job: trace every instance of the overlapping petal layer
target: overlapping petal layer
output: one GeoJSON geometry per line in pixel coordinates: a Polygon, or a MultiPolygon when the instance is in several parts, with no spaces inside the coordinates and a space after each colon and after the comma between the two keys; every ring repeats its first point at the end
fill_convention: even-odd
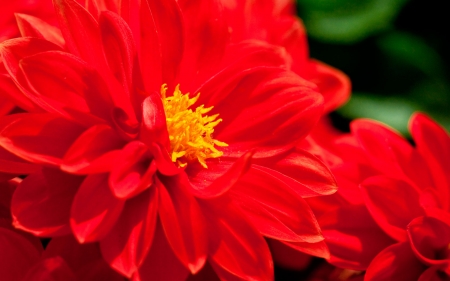
{"type": "MultiPolygon", "coordinates": [[[[317,87],[289,70],[290,57],[283,48],[254,40],[228,43],[229,28],[221,6],[217,1],[180,1],[87,1],[86,8],[73,0],[53,0],[59,28],[31,16],[17,15],[23,37],[2,42],[0,48],[2,64],[1,87],[14,89],[7,93],[25,112],[0,119],[0,145],[19,173],[29,174],[15,191],[12,206],[15,225],[36,235],[55,237],[71,233],[79,243],[99,243],[102,257],[116,271],[135,280],[147,280],[155,276],[177,278],[197,273],[207,264],[221,279],[273,280],[273,264],[264,236],[287,243],[319,256],[329,255],[314,215],[303,198],[335,193],[336,183],[331,173],[319,159],[296,148],[323,114],[323,99],[317,87]],[[198,101],[188,109],[199,113],[209,108],[208,116],[221,116],[216,122],[208,121],[214,129],[214,144],[221,150],[217,155],[198,162],[180,155],[182,162],[173,157],[173,135],[168,131],[167,100],[172,91],[190,92],[192,97],[199,94],[198,101]],[[169,264],[160,266],[158,259],[169,264]]],[[[64,271],[64,259],[53,258],[42,263],[43,267],[54,265],[64,271]]],[[[177,125],[189,133],[194,124],[188,124],[187,119],[177,125]]],[[[104,271],[100,265],[87,274],[92,278],[104,271]]],[[[69,267],[79,279],[78,270],[69,267]]]]}
{"type": "Polygon", "coordinates": [[[329,198],[313,198],[308,201],[319,216],[318,221],[321,226],[331,254],[330,262],[339,266],[360,270],[368,269],[364,280],[444,280],[449,277],[448,260],[450,210],[448,205],[449,167],[446,157],[450,143],[450,137],[446,131],[424,114],[418,113],[411,117],[410,128],[415,142],[415,146],[388,127],[378,122],[367,120],[358,120],[351,122],[351,134],[338,136],[331,142],[321,142],[314,152],[325,159],[330,152],[334,156],[331,167],[341,189],[329,198]],[[327,213],[326,208],[335,208],[338,216],[327,213]]]}

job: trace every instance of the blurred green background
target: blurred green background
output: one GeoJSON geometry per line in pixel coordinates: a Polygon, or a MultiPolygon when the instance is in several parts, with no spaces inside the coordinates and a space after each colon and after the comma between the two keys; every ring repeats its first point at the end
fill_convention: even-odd
{"type": "Polygon", "coordinates": [[[297,0],[298,13],[305,23],[308,32],[311,57],[316,58],[342,70],[351,77],[353,90],[351,100],[336,113],[332,115],[335,122],[340,128],[345,130],[349,120],[362,117],[372,118],[384,122],[407,135],[407,125],[410,115],[415,111],[423,111],[430,115],[450,131],[450,53],[450,37],[448,12],[445,6],[447,0],[297,0]]]}

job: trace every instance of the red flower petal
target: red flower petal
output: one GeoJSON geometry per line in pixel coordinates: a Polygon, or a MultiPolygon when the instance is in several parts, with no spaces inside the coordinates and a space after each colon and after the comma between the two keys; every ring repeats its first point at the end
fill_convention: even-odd
{"type": "Polygon", "coordinates": [[[187,183],[183,182],[186,178],[179,176],[177,177],[165,177],[161,179],[164,185],[156,181],[159,191],[159,198],[160,202],[159,213],[163,229],[169,243],[175,254],[186,267],[194,274],[201,269],[206,261],[207,249],[207,235],[203,216],[196,199],[188,191],[187,183]]]}
{"type": "Polygon", "coordinates": [[[338,192],[337,194],[326,196],[322,196],[307,198],[305,198],[305,200],[312,209],[317,218],[319,218],[324,214],[332,211],[337,209],[342,206],[343,208],[347,203],[349,203],[342,199],[338,192]]]}
{"type": "Polygon", "coordinates": [[[1,43],[0,48],[0,52],[5,68],[10,75],[14,82],[19,68],[18,62],[22,59],[29,56],[48,51],[61,51],[62,49],[58,46],[48,41],[42,39],[36,38],[24,37],[26,38],[17,38],[5,41],[1,43]]]}
{"type": "Polygon", "coordinates": [[[220,103],[215,104],[214,113],[219,113],[223,121],[216,129],[216,138],[229,144],[229,146],[222,148],[224,155],[238,157],[242,152],[253,148],[257,149],[254,158],[267,157],[281,153],[293,147],[307,134],[318,119],[322,111],[322,97],[312,89],[312,85],[294,75],[279,69],[265,69],[253,73],[241,80],[239,84],[230,95],[226,96],[220,103]]]}
{"type": "MultiPolygon", "coordinates": [[[[56,51],[48,51],[24,58],[22,64],[31,64],[29,71],[32,75],[36,75],[33,71],[33,67],[39,71],[44,67],[50,79],[46,79],[47,83],[53,87],[60,88],[71,93],[71,97],[77,99],[82,98],[81,105],[85,112],[87,111],[111,123],[111,112],[114,107],[113,98],[121,95],[119,89],[121,89],[120,84],[118,87],[112,83],[112,86],[107,84],[97,71],[85,62],[81,60],[77,57],[67,53],[56,51]],[[116,91],[111,91],[112,87],[116,87],[116,91]]],[[[74,114],[73,110],[65,109],[67,100],[61,100],[61,97],[49,92],[45,87],[38,93],[33,93],[25,90],[25,94],[36,103],[51,112],[59,108],[70,116],[74,114]],[[46,98],[46,104],[41,101],[42,97],[46,98]]],[[[26,77],[18,77],[19,81],[30,83],[26,77]]],[[[91,120],[87,119],[91,122],[102,122],[102,120],[91,120]]]]}
{"type": "Polygon", "coordinates": [[[195,80],[200,81],[207,79],[213,69],[216,69],[222,58],[229,38],[229,31],[228,26],[223,15],[223,9],[219,1],[208,1],[208,2],[196,0],[197,1],[178,1],[182,10],[184,19],[186,34],[185,52],[183,56],[183,60],[181,65],[180,84],[187,89],[191,89],[195,80]]]}
{"type": "Polygon", "coordinates": [[[273,280],[273,266],[268,245],[259,232],[253,227],[251,222],[246,220],[245,216],[240,212],[238,207],[216,200],[202,201],[202,208],[207,219],[208,225],[208,231],[210,243],[209,248],[209,260],[221,280],[273,280]]]}
{"type": "Polygon", "coordinates": [[[256,165],[250,169],[236,184],[230,191],[234,202],[239,205],[244,213],[261,234],[274,239],[291,242],[302,242],[315,243],[323,240],[319,226],[314,215],[306,202],[292,190],[290,186],[274,177],[270,174],[259,169],[256,165]]]}
{"type": "Polygon", "coordinates": [[[37,112],[41,111],[38,105],[35,104],[28,99],[29,96],[32,96],[28,89],[23,86],[18,80],[19,65],[19,61],[23,58],[39,53],[48,51],[61,50],[61,48],[54,44],[48,41],[36,38],[18,38],[5,41],[0,45],[0,54],[2,58],[4,67],[9,75],[9,77],[5,77],[4,75],[0,75],[0,86],[13,91],[6,91],[9,97],[21,107],[30,112],[37,112]],[[11,85],[11,80],[16,84],[20,91],[11,85]]]}
{"type": "Polygon", "coordinates": [[[106,11],[101,13],[100,18],[100,26],[103,45],[108,47],[104,48],[108,64],[117,80],[121,83],[128,97],[132,91],[133,67],[135,60],[136,51],[131,31],[125,21],[113,12],[106,11]]]}
{"type": "MultiPolygon", "coordinates": [[[[283,46],[292,58],[292,70],[296,73],[305,78],[309,77],[309,75],[314,75],[314,72],[308,67],[309,53],[306,30],[301,20],[296,17],[289,16],[287,17],[279,17],[276,21],[272,21],[269,27],[270,37],[269,36],[270,43],[283,46]]],[[[269,16],[274,12],[269,7],[268,16],[269,16]]]]}
{"type": "Polygon", "coordinates": [[[394,244],[390,246],[377,255],[372,262],[367,270],[364,280],[371,281],[399,280],[406,281],[416,281],[425,269],[425,268],[415,257],[408,242],[399,242],[401,243],[394,244]]]}
{"type": "Polygon", "coordinates": [[[450,241],[450,226],[443,222],[433,217],[417,217],[408,226],[407,230],[412,249],[418,259],[424,263],[431,266],[434,265],[441,265],[446,263],[450,263],[450,257],[448,256],[450,241]]]}
{"type": "Polygon", "coordinates": [[[7,116],[10,123],[2,128],[2,133],[0,139],[0,145],[7,150],[16,155],[32,163],[41,164],[60,165],[63,157],[70,146],[81,133],[84,129],[77,124],[50,114],[24,114],[26,113],[7,116]]]}
{"type": "Polygon", "coordinates": [[[337,184],[330,170],[323,162],[313,155],[306,151],[299,149],[288,153],[280,155],[274,158],[260,159],[255,160],[255,167],[260,170],[269,173],[273,176],[289,185],[300,197],[311,197],[321,195],[330,195],[337,191],[337,184]]]}
{"type": "Polygon", "coordinates": [[[14,83],[8,74],[0,74],[0,90],[3,94],[1,102],[1,116],[5,115],[11,111],[14,106],[17,106],[29,112],[33,112],[40,111],[37,106],[32,103],[19,89],[14,83]]]}
{"type": "Polygon", "coordinates": [[[376,255],[382,250],[395,242],[380,229],[371,216],[364,205],[349,205],[339,207],[337,210],[329,211],[318,218],[319,224],[321,228],[330,252],[330,257],[329,262],[334,265],[344,268],[355,270],[365,270],[376,255]]]}
{"type": "Polygon", "coordinates": [[[75,275],[62,258],[58,257],[54,257],[52,258],[48,258],[43,260],[36,264],[30,269],[28,271],[25,277],[20,280],[25,281],[45,281],[49,280],[56,281],[76,281],[75,275]]]}
{"type": "Polygon", "coordinates": [[[73,0],[53,0],[61,31],[66,43],[67,47],[71,53],[81,58],[88,63],[101,70],[107,69],[107,66],[104,53],[98,24],[94,18],[80,4],[73,0]]]}
{"type": "MultiPolygon", "coordinates": [[[[105,5],[108,8],[104,9],[115,12],[121,16],[121,18],[125,20],[130,28],[133,34],[134,39],[138,42],[140,42],[140,28],[141,30],[140,23],[140,3],[132,0],[122,0],[118,3],[114,0],[102,0],[106,2],[105,5]]],[[[90,0],[98,4],[100,2],[97,0],[90,0]]]]}
{"type": "Polygon", "coordinates": [[[109,267],[109,266],[103,259],[100,252],[99,245],[95,243],[79,244],[72,235],[63,237],[53,238],[48,244],[43,254],[42,258],[57,257],[61,257],[74,272],[76,276],[76,280],[91,281],[103,280],[114,281],[123,281],[124,277],[120,275],[109,267]]]}
{"type": "Polygon", "coordinates": [[[140,139],[142,142],[147,144],[158,143],[162,145],[168,149],[170,146],[169,135],[168,135],[166,119],[163,105],[159,94],[155,92],[151,92],[147,98],[143,101],[142,106],[142,113],[143,113],[140,131],[140,139]]]}
{"type": "Polygon", "coordinates": [[[65,42],[59,29],[51,25],[39,18],[29,15],[15,13],[16,18],[18,27],[21,33],[22,37],[33,37],[47,40],[64,49],[65,42]]]}
{"type": "Polygon", "coordinates": [[[55,257],[59,257],[63,258],[65,262],[69,265],[71,269],[75,272],[79,271],[84,268],[89,264],[94,262],[97,260],[102,258],[98,245],[99,244],[94,243],[80,244],[76,240],[71,234],[66,236],[52,238],[48,244],[42,256],[43,259],[55,257]]]}
{"type": "MultiPolygon", "coordinates": [[[[206,263],[202,270],[197,273],[194,275],[191,274],[186,280],[187,281],[220,281],[220,280],[210,263],[206,263]]],[[[233,280],[231,279],[226,279],[229,280],[233,280]]]]}
{"type": "Polygon", "coordinates": [[[332,168],[333,173],[335,176],[339,187],[344,185],[344,188],[339,189],[337,194],[349,203],[359,205],[364,204],[364,200],[361,194],[361,189],[359,188],[359,184],[369,177],[380,174],[374,168],[360,163],[362,162],[353,162],[353,160],[346,160],[340,164],[336,165],[332,168]]]}
{"type": "MultiPolygon", "coordinates": [[[[301,248],[302,244],[310,244],[308,243],[301,243],[300,250],[294,247],[290,247],[291,243],[284,243],[276,240],[268,239],[269,246],[275,263],[276,264],[284,268],[295,270],[302,270],[307,269],[313,259],[313,257],[308,254],[303,253],[303,248],[301,248]]],[[[329,257],[329,252],[324,241],[316,243],[320,245],[318,248],[322,248],[324,255],[329,257]]],[[[321,254],[320,257],[324,257],[321,254]]]]}
{"type": "MultiPolygon", "coordinates": [[[[174,80],[178,71],[178,67],[183,55],[184,38],[183,33],[183,21],[181,12],[176,0],[158,1],[143,0],[141,4],[141,27],[148,28],[143,30],[147,32],[141,36],[141,61],[145,64],[160,63],[162,77],[161,78],[163,82],[168,84],[170,87],[174,87],[174,80]],[[143,55],[148,51],[153,51],[147,56],[143,55]]],[[[143,71],[144,80],[149,79],[153,80],[155,75],[159,72],[153,71],[143,71]]],[[[156,83],[158,88],[147,87],[147,90],[159,90],[161,83],[156,83]]],[[[153,66],[144,65],[144,70],[148,69],[153,70],[153,66]]]]}
{"type": "Polygon", "coordinates": [[[67,47],[74,55],[78,56],[91,65],[100,73],[102,77],[107,83],[110,96],[117,107],[123,108],[130,119],[134,118],[131,108],[131,105],[124,90],[112,74],[107,64],[102,42],[100,29],[98,24],[94,17],[79,4],[73,0],[53,0],[63,36],[65,38],[67,47]]]}
{"type": "Polygon", "coordinates": [[[77,174],[98,173],[109,171],[112,167],[114,161],[118,155],[118,151],[125,143],[116,133],[112,128],[103,124],[93,126],[80,135],[65,154],[61,168],[68,172],[77,174]]]}
{"type": "Polygon", "coordinates": [[[421,274],[419,279],[417,280],[420,281],[445,281],[449,280],[450,274],[450,263],[448,263],[444,265],[438,265],[432,266],[427,269],[421,274]]]}
{"type": "MultiPolygon", "coordinates": [[[[146,91],[158,91],[163,83],[167,83],[171,87],[175,86],[173,82],[178,70],[178,65],[182,58],[184,44],[182,19],[180,11],[176,1],[170,0],[162,3],[146,0],[142,2],[140,10],[140,36],[136,36],[140,39],[140,49],[139,51],[142,73],[146,91]]],[[[126,19],[132,24],[132,17],[130,14],[133,9],[132,5],[126,5],[126,19]]]]}
{"type": "Polygon", "coordinates": [[[50,237],[64,235],[70,233],[69,222],[70,206],[74,196],[81,182],[81,178],[66,174],[54,169],[44,169],[41,171],[30,175],[22,181],[14,193],[11,204],[11,209],[14,220],[14,225],[38,236],[50,237]]]}
{"type": "MultiPolygon", "coordinates": [[[[86,9],[97,19],[103,11],[111,11],[117,14],[119,13],[118,9],[119,1],[111,0],[87,0],[85,4],[86,9]]],[[[127,2],[122,0],[121,3],[125,2],[127,2]]]]}
{"type": "Polygon", "coordinates": [[[0,173],[8,173],[14,175],[20,175],[29,174],[34,172],[38,170],[39,166],[25,161],[11,153],[0,147],[0,173]]]}
{"type": "Polygon", "coordinates": [[[0,181],[0,227],[9,228],[7,229],[12,229],[11,221],[12,221],[10,208],[11,210],[11,201],[12,195],[17,186],[20,182],[19,182],[15,180],[11,180],[7,181],[0,181]]]}
{"type": "Polygon", "coordinates": [[[325,64],[321,62],[314,60],[309,61],[308,74],[309,74],[306,78],[310,81],[316,84],[319,88],[320,93],[324,96],[324,112],[330,112],[336,109],[344,104],[350,97],[351,89],[351,85],[349,77],[339,70],[325,64]]]}
{"type": "Polygon", "coordinates": [[[228,55],[222,58],[223,62],[220,66],[221,70],[207,80],[195,83],[191,82],[194,85],[201,84],[197,90],[192,92],[201,94],[197,104],[205,104],[209,106],[218,104],[231,93],[239,82],[245,77],[254,72],[259,71],[263,68],[272,67],[285,67],[285,59],[284,54],[279,48],[257,41],[247,41],[229,47],[227,51],[228,55]]]}
{"type": "Polygon", "coordinates": [[[246,173],[250,167],[251,158],[253,154],[253,150],[242,155],[238,160],[233,162],[223,158],[219,159],[216,161],[212,160],[208,161],[208,170],[199,165],[194,165],[190,164],[187,168],[186,172],[188,172],[190,185],[192,187],[191,192],[194,195],[203,199],[217,197],[223,194],[236,184],[240,177],[246,173]]]}
{"type": "Polygon", "coordinates": [[[169,155],[167,150],[160,144],[155,143],[151,143],[148,147],[149,150],[154,158],[154,162],[155,162],[158,170],[161,174],[167,176],[171,176],[179,174],[184,170],[182,169],[177,167],[172,161],[169,155]]]}
{"type": "Polygon", "coordinates": [[[160,223],[158,223],[156,227],[153,242],[150,250],[144,262],[137,272],[133,276],[131,280],[134,281],[142,281],[165,280],[173,281],[180,280],[185,280],[189,274],[189,271],[185,268],[174,254],[167,240],[160,223]]]}
{"type": "Polygon", "coordinates": [[[72,230],[77,239],[81,243],[96,241],[102,239],[112,228],[120,215],[124,205],[124,201],[119,199],[113,195],[108,185],[108,174],[93,174],[86,177],[75,196],[71,209],[71,215],[70,222],[72,230]]]}
{"type": "Polygon", "coordinates": [[[107,263],[103,259],[99,259],[94,262],[88,265],[83,268],[75,273],[77,277],[77,280],[90,281],[106,280],[111,281],[125,281],[124,277],[115,271],[111,269],[107,263]]]}
{"type": "Polygon", "coordinates": [[[115,226],[110,232],[100,243],[101,248],[104,259],[110,264],[110,266],[124,275],[130,277],[134,272],[138,270],[146,257],[152,243],[157,219],[158,201],[158,189],[154,187],[127,201],[120,217],[115,226]]]}
{"type": "Polygon", "coordinates": [[[378,122],[366,120],[356,120],[351,123],[351,128],[352,132],[360,143],[373,166],[387,175],[396,178],[406,175],[408,179],[412,180],[412,184],[422,187],[430,186],[432,183],[429,171],[421,156],[417,152],[407,141],[397,133],[378,122]]]}
{"type": "Polygon", "coordinates": [[[258,40],[245,40],[240,42],[228,45],[222,61],[222,67],[227,66],[239,67],[240,71],[250,69],[254,67],[280,67],[284,69],[289,68],[290,64],[289,56],[284,48],[258,40]]]}
{"type": "Polygon", "coordinates": [[[440,195],[440,199],[444,208],[446,209],[450,208],[450,173],[449,169],[450,165],[450,138],[447,132],[431,119],[423,114],[414,114],[411,119],[410,124],[410,130],[416,143],[417,149],[421,154],[425,160],[434,178],[435,185],[437,190],[440,195]]]}
{"type": "MultiPolygon", "coordinates": [[[[276,240],[271,241],[275,241],[279,244],[285,245],[282,247],[286,247],[291,248],[289,252],[294,251],[298,252],[297,256],[302,257],[302,255],[306,255],[307,254],[310,259],[312,255],[313,256],[323,258],[328,260],[330,257],[330,251],[325,240],[313,243],[303,242],[288,242],[276,240]]],[[[275,257],[274,260],[276,260],[275,257]]]]}
{"type": "Polygon", "coordinates": [[[361,184],[362,193],[368,209],[374,219],[385,232],[394,239],[398,241],[406,241],[406,227],[411,220],[425,214],[419,203],[419,194],[417,190],[406,182],[382,176],[375,176],[367,179],[361,184]]]}
{"type": "Polygon", "coordinates": [[[132,141],[125,146],[118,154],[116,160],[121,161],[112,167],[109,179],[109,184],[112,191],[115,196],[122,199],[128,199],[148,188],[152,185],[154,175],[156,171],[156,163],[151,159],[146,145],[138,141],[132,141]]]}
{"type": "Polygon", "coordinates": [[[425,210],[428,217],[429,216],[435,218],[443,222],[448,225],[450,225],[450,212],[447,212],[449,211],[438,208],[431,208],[425,210]]]}
{"type": "Polygon", "coordinates": [[[89,124],[95,124],[103,121],[91,115],[88,101],[93,98],[86,99],[87,96],[91,94],[96,96],[100,92],[98,88],[93,88],[97,85],[89,85],[89,80],[96,76],[93,70],[84,62],[77,57],[67,53],[58,51],[49,51],[30,56],[21,60],[20,65],[22,71],[18,73],[18,79],[22,86],[27,87],[30,99],[48,112],[55,113],[78,122],[89,124]],[[60,96],[61,91],[66,94],[60,96]]]}
{"type": "Polygon", "coordinates": [[[0,274],[3,280],[11,281],[22,280],[27,271],[33,264],[37,262],[41,254],[27,239],[11,230],[0,227],[0,252],[2,253],[0,256],[0,274]]]}
{"type": "Polygon", "coordinates": [[[138,136],[139,130],[139,124],[134,116],[134,111],[128,111],[128,113],[123,109],[118,107],[114,107],[111,112],[114,127],[118,135],[120,135],[123,139],[128,140],[134,139],[138,136]]]}
{"type": "MultiPolygon", "coordinates": [[[[139,38],[138,43],[140,43],[138,47],[139,58],[143,81],[147,92],[159,91],[162,84],[168,82],[163,80],[162,75],[162,60],[161,45],[159,35],[153,14],[146,0],[141,2],[142,7],[139,8],[139,16],[140,22],[138,25],[140,33],[134,38],[139,38]]],[[[121,2],[123,10],[121,14],[129,23],[136,16],[131,14],[134,11],[132,7],[133,5],[131,0],[121,2]]],[[[133,35],[136,31],[133,30],[133,35]]]]}
{"type": "MultiPolygon", "coordinates": [[[[443,212],[440,202],[440,197],[436,190],[437,189],[429,188],[428,188],[421,190],[419,200],[420,204],[428,216],[432,211],[441,209],[443,212]]],[[[450,219],[450,212],[448,215],[450,219]]]]}

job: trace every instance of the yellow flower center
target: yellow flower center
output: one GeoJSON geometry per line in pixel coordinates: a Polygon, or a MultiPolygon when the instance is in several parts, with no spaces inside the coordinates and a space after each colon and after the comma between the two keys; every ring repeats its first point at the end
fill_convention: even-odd
{"type": "Polygon", "coordinates": [[[205,169],[207,166],[205,160],[209,158],[218,158],[224,154],[214,146],[227,146],[227,144],[219,141],[212,138],[214,127],[223,120],[217,118],[219,114],[208,116],[205,114],[212,110],[213,107],[206,108],[202,105],[196,107],[194,111],[189,108],[198,101],[200,94],[199,92],[194,98],[189,98],[189,93],[183,94],[179,89],[179,85],[177,85],[172,96],[166,97],[167,86],[164,83],[161,88],[161,92],[166,118],[167,125],[171,147],[171,158],[173,162],[177,162],[182,167],[186,166],[188,162],[197,160],[205,169]]]}

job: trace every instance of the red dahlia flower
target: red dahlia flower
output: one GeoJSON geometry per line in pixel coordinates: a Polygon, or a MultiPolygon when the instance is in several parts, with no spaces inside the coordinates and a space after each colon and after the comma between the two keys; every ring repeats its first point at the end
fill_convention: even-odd
{"type": "Polygon", "coordinates": [[[447,132],[423,114],[416,114],[411,119],[410,130],[414,140],[415,146],[390,129],[379,123],[367,120],[356,120],[351,125],[351,135],[336,139],[334,147],[327,147],[328,151],[334,151],[337,158],[342,157],[343,163],[336,162],[331,168],[341,188],[337,194],[323,199],[311,199],[309,202],[318,215],[318,219],[330,248],[331,262],[339,266],[356,269],[367,269],[365,280],[447,280],[450,276],[450,257],[449,253],[450,233],[450,138],[447,132]],[[337,212],[329,212],[331,205],[337,212]]]}
{"type": "MultiPolygon", "coordinates": [[[[41,237],[56,237],[72,233],[80,243],[99,242],[103,258],[118,272],[135,280],[183,280],[190,273],[211,269],[223,280],[273,280],[272,260],[263,236],[277,240],[300,243],[304,248],[323,239],[314,216],[303,198],[332,193],[336,190],[334,179],[324,164],[307,152],[295,149],[295,145],[306,135],[322,113],[322,99],[315,86],[287,70],[284,50],[256,41],[227,44],[228,28],[215,1],[184,1],[180,9],[176,1],[120,1],[119,7],[108,1],[88,1],[89,12],[72,0],[54,0],[61,30],[44,23],[33,25],[35,18],[18,16],[25,37],[2,42],[0,52],[5,70],[19,90],[5,93],[27,112],[11,115],[0,120],[0,145],[14,155],[41,168],[26,177],[14,193],[11,205],[15,226],[41,237]]],[[[22,162],[14,158],[5,163],[19,171],[22,162]]]]}

